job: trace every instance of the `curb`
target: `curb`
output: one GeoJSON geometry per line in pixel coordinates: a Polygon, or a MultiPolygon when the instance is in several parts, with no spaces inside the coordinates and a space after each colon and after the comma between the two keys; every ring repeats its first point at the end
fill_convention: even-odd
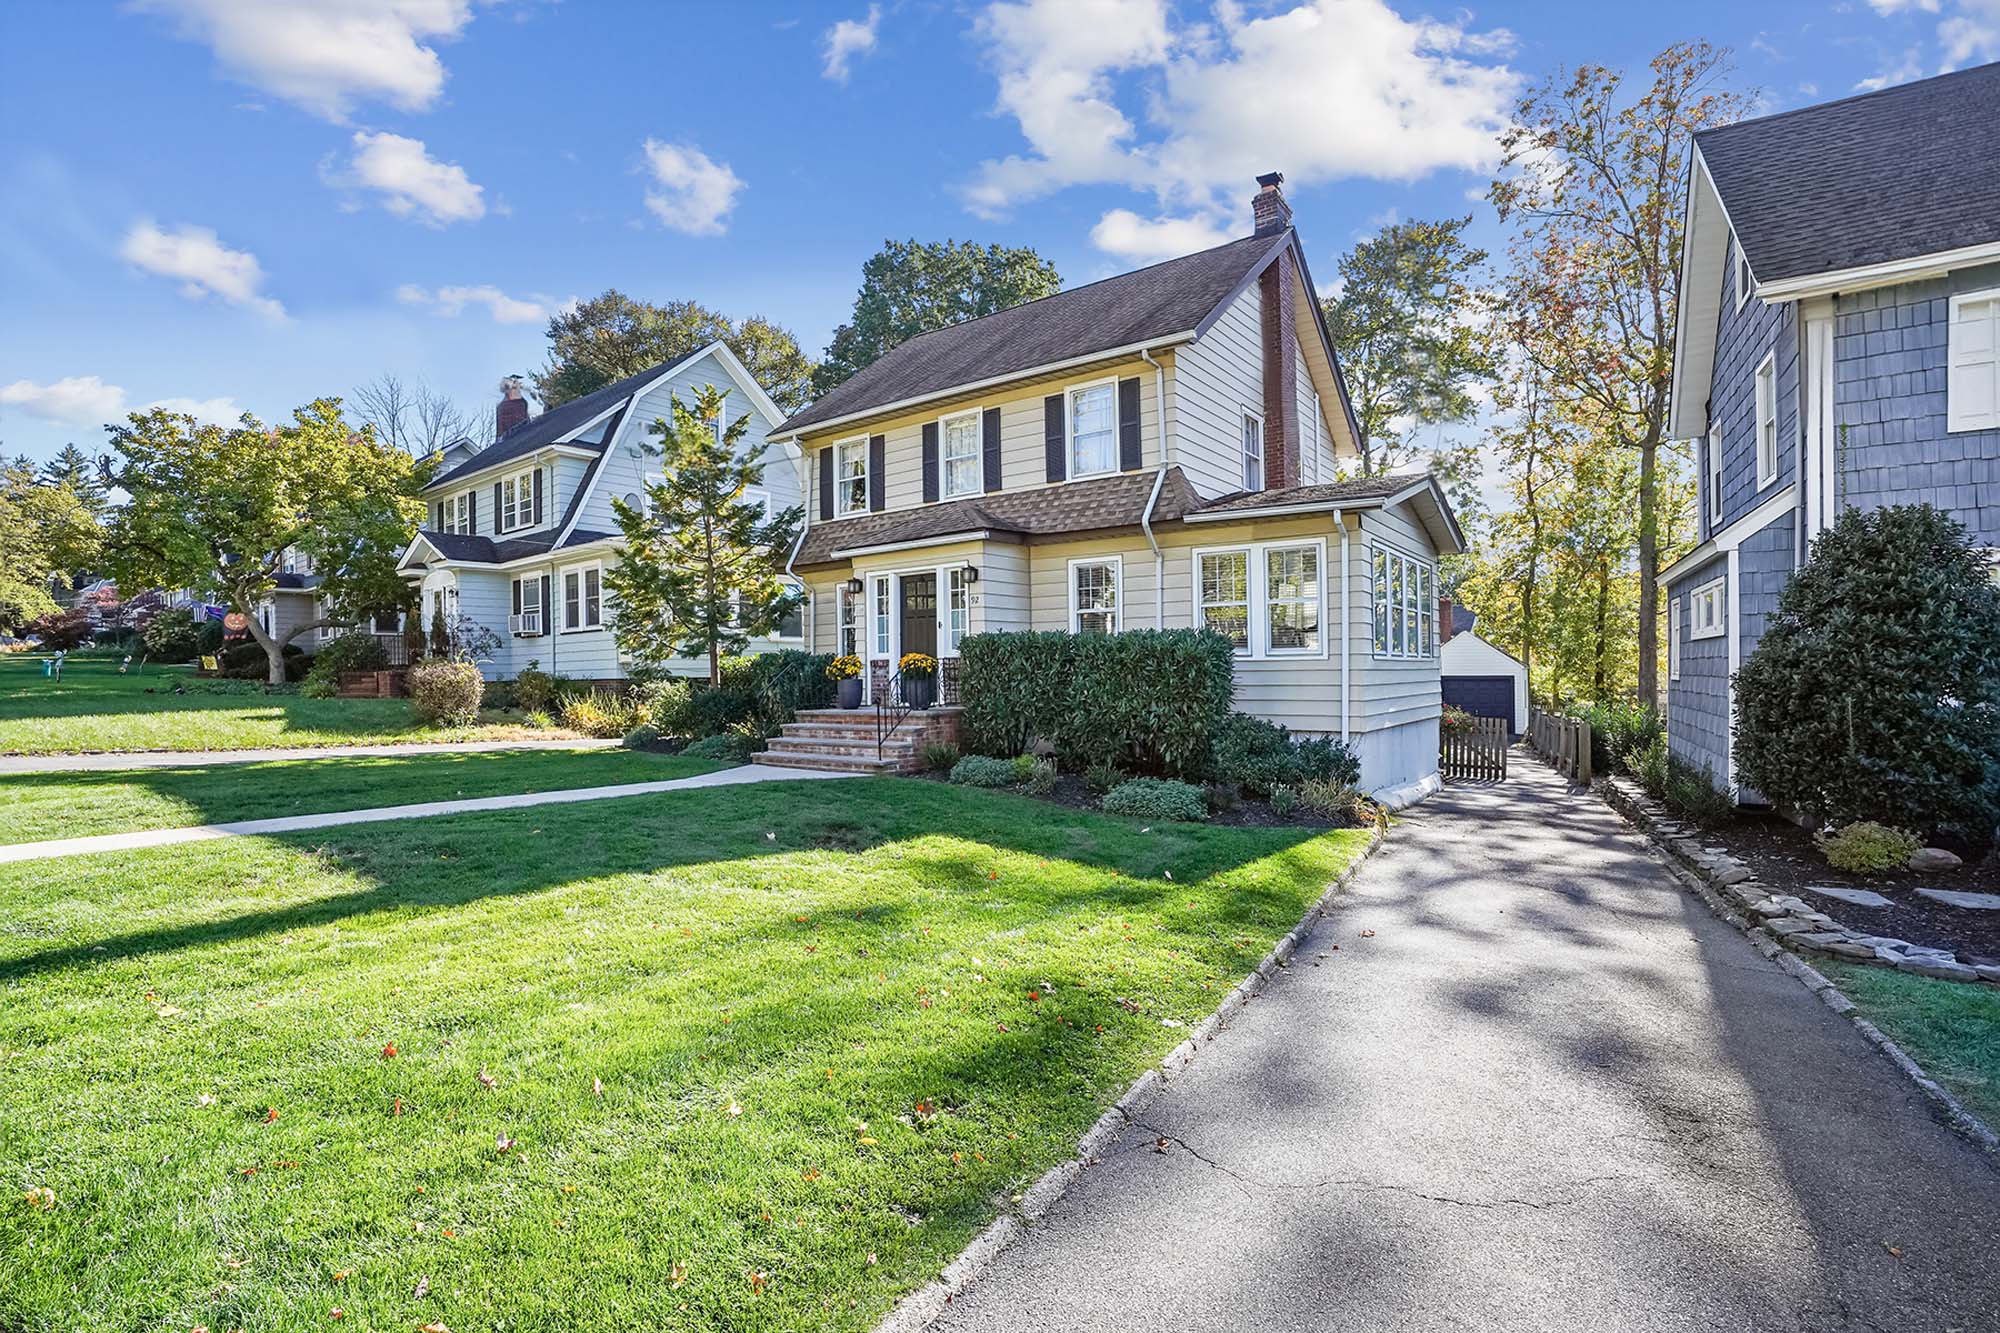
{"type": "Polygon", "coordinates": [[[1606,777],[1592,790],[1647,842],[1673,879],[1701,900],[1714,914],[1746,935],[1757,951],[1797,980],[1833,1012],[1848,1019],[1870,1044],[1886,1056],[1932,1104],[1940,1119],[1987,1154],[2000,1159],[2000,1135],[1925,1072],[1905,1051],[1859,1012],[1859,1008],[1824,975],[1773,937],[1762,925],[1743,916],[1720,891],[1754,891],[1753,898],[1765,897],[1764,889],[1750,878],[1721,883],[1716,872],[1680,854],[1648,821],[1646,813],[1630,803],[1631,798],[1606,777]]]}
{"type": "Polygon", "coordinates": [[[1372,837],[1297,923],[1194,1030],[1190,1036],[1137,1078],[1079,1141],[1076,1155],[1048,1170],[1019,1195],[1016,1203],[976,1236],[934,1281],[905,1295],[874,1327],[873,1333],[921,1333],[1015,1241],[1052,1208],[1066,1189],[1088,1169],[1196,1057],[1200,1047],[1216,1040],[1224,1023],[1240,1011],[1289,961],[1300,944],[1386,839],[1386,821],[1377,821],[1372,837]]]}

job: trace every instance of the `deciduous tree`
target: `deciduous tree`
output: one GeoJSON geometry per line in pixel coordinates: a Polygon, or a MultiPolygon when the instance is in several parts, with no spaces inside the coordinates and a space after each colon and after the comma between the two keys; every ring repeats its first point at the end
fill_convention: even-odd
{"type": "Polygon", "coordinates": [[[548,322],[549,358],[543,370],[531,377],[536,395],[547,409],[721,340],[730,347],[755,380],[783,411],[795,411],[811,400],[813,366],[790,331],[758,315],[739,321],[689,300],[650,304],[609,288],[599,296],[553,315],[548,322]]]}
{"type": "Polygon", "coordinates": [[[101,532],[95,510],[67,483],[53,484],[40,480],[32,469],[9,464],[0,467],[0,624],[12,629],[59,610],[50,590],[53,583],[73,570],[88,567],[99,557],[101,532]]]}

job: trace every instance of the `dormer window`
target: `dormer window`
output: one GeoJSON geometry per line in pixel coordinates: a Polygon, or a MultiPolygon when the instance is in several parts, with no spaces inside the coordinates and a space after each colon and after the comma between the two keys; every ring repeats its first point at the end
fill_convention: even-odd
{"type": "Polygon", "coordinates": [[[862,437],[835,445],[835,496],[837,517],[868,511],[868,439],[862,437]]]}
{"type": "Polygon", "coordinates": [[[534,522],[534,492],[535,470],[529,469],[503,479],[501,483],[501,505],[498,526],[501,531],[510,531],[531,526],[534,522]]]}
{"type": "Polygon", "coordinates": [[[1069,478],[1116,471],[1118,463],[1115,381],[1108,380],[1071,390],[1069,397],[1070,441],[1069,478]]]}

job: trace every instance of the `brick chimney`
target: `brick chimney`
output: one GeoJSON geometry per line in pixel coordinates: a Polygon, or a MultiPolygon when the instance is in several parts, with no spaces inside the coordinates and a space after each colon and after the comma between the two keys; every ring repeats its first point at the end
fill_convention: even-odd
{"type": "Polygon", "coordinates": [[[523,393],[522,381],[517,377],[511,375],[501,383],[502,397],[496,408],[495,421],[495,441],[504,436],[511,430],[527,421],[530,416],[529,405],[523,393]]]}
{"type": "Polygon", "coordinates": [[[1280,172],[1271,172],[1256,177],[1259,190],[1253,199],[1254,235],[1276,234],[1291,224],[1292,211],[1281,190],[1284,177],[1280,172]]]}
{"type": "MultiPolygon", "coordinates": [[[[1298,415],[1298,354],[1295,259],[1291,245],[1286,244],[1259,276],[1261,302],[1264,406],[1264,485],[1269,491],[1301,484],[1301,433],[1298,415]]],[[[1290,226],[1291,211],[1279,189],[1283,176],[1275,171],[1257,178],[1261,189],[1252,202],[1258,235],[1277,234],[1290,226]]]]}
{"type": "Polygon", "coordinates": [[[1439,640],[1441,645],[1453,637],[1453,620],[1454,608],[1452,598],[1441,594],[1438,600],[1439,614],[1439,640]]]}

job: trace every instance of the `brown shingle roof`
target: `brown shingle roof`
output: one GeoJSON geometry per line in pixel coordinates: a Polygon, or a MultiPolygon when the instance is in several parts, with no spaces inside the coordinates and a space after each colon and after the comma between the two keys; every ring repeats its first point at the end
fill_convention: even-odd
{"type": "Polygon", "coordinates": [[[1331,483],[1312,484],[1272,491],[1238,492],[1201,504],[1200,511],[1205,514],[1221,511],[1254,510],[1380,498],[1399,493],[1425,480],[1424,474],[1410,475],[1378,475],[1331,483]]]}

